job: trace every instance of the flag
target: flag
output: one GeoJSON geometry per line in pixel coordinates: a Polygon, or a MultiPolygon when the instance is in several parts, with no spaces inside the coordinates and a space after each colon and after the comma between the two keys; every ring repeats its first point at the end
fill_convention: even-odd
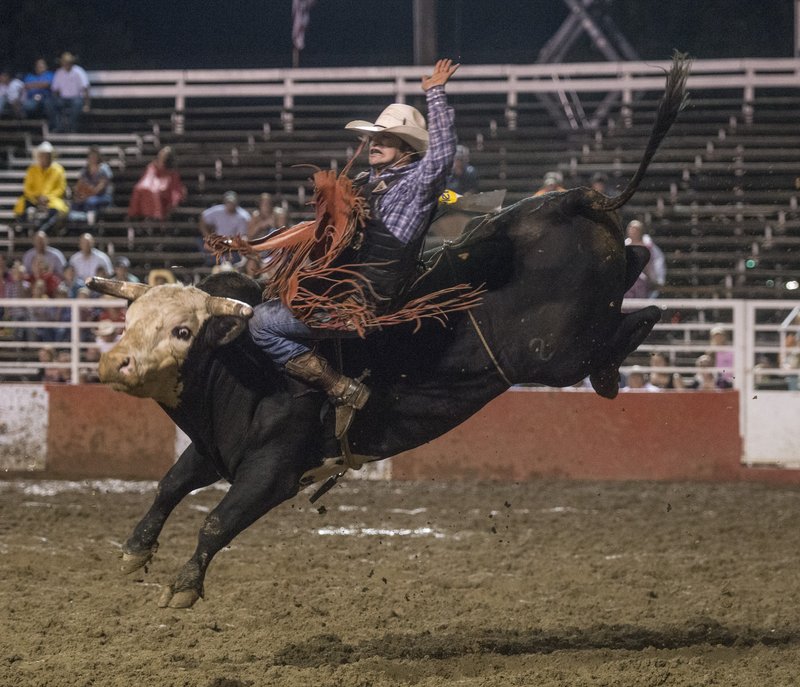
{"type": "Polygon", "coordinates": [[[298,51],[302,51],[305,46],[305,32],[310,20],[310,12],[316,0],[293,0],[292,5],[293,26],[292,33],[292,37],[294,48],[298,51]]]}

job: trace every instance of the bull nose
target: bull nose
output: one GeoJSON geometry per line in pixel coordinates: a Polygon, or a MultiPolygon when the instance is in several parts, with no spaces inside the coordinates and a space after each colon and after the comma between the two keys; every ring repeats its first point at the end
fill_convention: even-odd
{"type": "Polygon", "coordinates": [[[102,355],[99,364],[98,370],[101,382],[111,382],[125,378],[135,377],[136,367],[135,363],[131,357],[126,355],[121,356],[115,355],[111,352],[102,355]]]}

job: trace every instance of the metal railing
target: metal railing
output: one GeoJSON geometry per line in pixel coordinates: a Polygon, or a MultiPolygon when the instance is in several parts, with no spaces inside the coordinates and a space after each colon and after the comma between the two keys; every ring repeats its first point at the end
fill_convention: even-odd
{"type": "MultiPolygon", "coordinates": [[[[420,68],[409,66],[380,67],[292,69],[107,70],[90,72],[92,96],[102,98],[171,99],[177,112],[184,110],[188,98],[262,97],[275,99],[291,110],[297,97],[381,96],[403,102],[406,97],[419,94],[420,68]]],[[[448,85],[448,91],[454,94],[503,94],[509,107],[517,106],[521,93],[558,93],[566,91],[587,93],[620,92],[625,103],[630,103],[636,91],[661,91],[664,83],[664,70],[669,68],[670,61],[601,62],[559,64],[491,65],[462,65],[458,78],[448,85]]],[[[741,90],[745,103],[753,102],[756,90],[775,88],[800,90],[800,58],[781,59],[727,59],[694,61],[688,84],[691,90],[741,90]]]]}
{"type": "Polygon", "coordinates": [[[68,383],[76,384],[86,380],[87,374],[96,371],[99,354],[106,345],[110,346],[112,342],[99,340],[94,332],[101,325],[112,326],[117,335],[121,332],[125,324],[97,318],[97,311],[115,308],[127,308],[126,300],[108,298],[48,299],[17,298],[0,300],[0,381],[46,381],[46,371],[59,370],[68,371],[68,383]],[[51,351],[54,359],[42,360],[38,358],[39,351],[51,351]]]}

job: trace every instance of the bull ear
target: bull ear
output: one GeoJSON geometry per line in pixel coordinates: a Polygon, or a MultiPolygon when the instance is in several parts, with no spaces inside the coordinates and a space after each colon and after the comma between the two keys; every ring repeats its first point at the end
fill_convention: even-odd
{"type": "Polygon", "coordinates": [[[150,287],[144,284],[109,279],[97,277],[90,277],[86,283],[89,288],[100,293],[116,297],[123,298],[129,301],[134,301],[148,291],[150,287]]]}
{"type": "Polygon", "coordinates": [[[215,296],[210,296],[207,302],[207,311],[212,316],[231,316],[239,318],[248,319],[253,315],[253,308],[245,303],[234,299],[215,296]]]}
{"type": "Polygon", "coordinates": [[[240,317],[227,315],[210,318],[207,325],[207,341],[214,347],[225,345],[235,340],[242,332],[247,325],[247,319],[240,317]]]}

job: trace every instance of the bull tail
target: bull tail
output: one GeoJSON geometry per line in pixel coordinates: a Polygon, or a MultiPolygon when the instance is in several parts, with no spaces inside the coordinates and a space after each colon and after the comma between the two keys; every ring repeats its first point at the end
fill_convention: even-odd
{"type": "Polygon", "coordinates": [[[687,54],[675,51],[671,68],[667,74],[665,92],[659,104],[655,122],[642,159],[638,169],[625,188],[618,196],[595,201],[592,205],[593,209],[603,211],[616,210],[625,205],[634,195],[653,157],[665,136],[676,119],[678,114],[686,105],[688,101],[688,94],[686,90],[686,83],[691,65],[691,60],[687,54]]]}

